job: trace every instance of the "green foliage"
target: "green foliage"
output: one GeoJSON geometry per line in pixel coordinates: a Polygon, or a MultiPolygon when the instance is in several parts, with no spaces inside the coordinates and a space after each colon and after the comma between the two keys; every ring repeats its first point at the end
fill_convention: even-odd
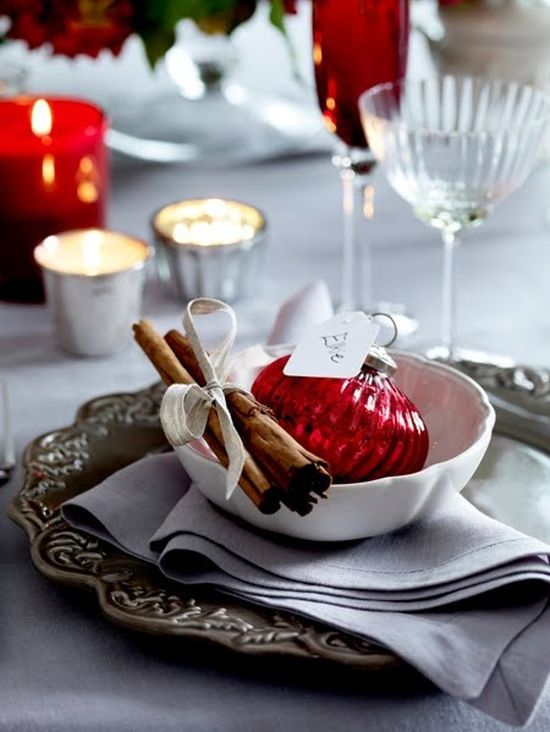
{"type": "MultiPolygon", "coordinates": [[[[153,66],[165,54],[175,41],[175,26],[181,19],[192,19],[204,32],[230,34],[242,23],[249,19],[256,9],[259,0],[142,0],[136,3],[136,31],[142,38],[149,63],[153,66]]],[[[286,33],[285,20],[285,10],[283,0],[270,0],[270,21],[285,37],[292,58],[293,52],[286,33]]]]}
{"type": "Polygon", "coordinates": [[[296,55],[294,47],[288,35],[285,22],[285,9],[283,0],[270,0],[271,7],[270,8],[269,18],[272,25],[276,28],[283,34],[290,60],[291,67],[294,78],[301,84],[303,81],[299,69],[296,55]]]}
{"type": "Polygon", "coordinates": [[[271,6],[269,16],[271,23],[286,36],[286,29],[284,20],[285,18],[285,12],[284,5],[282,0],[270,0],[271,6]]]}
{"type": "MultiPolygon", "coordinates": [[[[153,67],[175,43],[175,27],[180,20],[187,19],[194,21],[203,32],[213,34],[230,34],[240,25],[248,20],[255,12],[259,3],[264,1],[270,4],[269,18],[272,24],[284,35],[292,57],[293,53],[288,42],[285,26],[285,8],[283,0],[132,0],[131,32],[138,34],[142,39],[149,64],[153,67]]],[[[52,19],[47,15],[36,19],[36,23],[45,25],[52,19]]],[[[54,3],[50,0],[44,0],[44,6],[49,8],[48,12],[53,13],[54,3]]],[[[0,31],[0,45],[5,39],[0,31]]]]}
{"type": "Polygon", "coordinates": [[[146,55],[149,63],[152,68],[155,66],[156,62],[163,58],[167,51],[171,48],[175,41],[175,33],[173,29],[169,29],[158,27],[153,30],[148,30],[140,34],[144,45],[146,55]]]}

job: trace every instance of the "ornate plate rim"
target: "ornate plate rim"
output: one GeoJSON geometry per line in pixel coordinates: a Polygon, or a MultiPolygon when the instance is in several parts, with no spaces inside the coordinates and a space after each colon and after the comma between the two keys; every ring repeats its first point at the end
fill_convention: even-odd
{"type": "Polygon", "coordinates": [[[42,434],[30,443],[24,451],[23,464],[25,474],[22,487],[8,506],[8,516],[25,530],[30,540],[31,558],[38,571],[55,582],[93,591],[103,615],[115,624],[138,632],[203,639],[237,652],[256,655],[272,654],[325,660],[378,671],[404,667],[403,662],[387,650],[358,638],[303,618],[234,601],[213,593],[198,593],[168,581],[152,566],[133,558],[81,531],[77,531],[64,522],[57,511],[47,516],[47,508],[36,498],[37,488],[45,479],[45,486],[55,477],[46,464],[37,469],[40,452],[48,456],[49,442],[65,437],[75,440],[88,429],[106,428],[119,414],[109,418],[101,409],[107,405],[121,405],[141,400],[149,403],[149,411],[143,417],[151,422],[158,409],[161,387],[157,384],[142,390],[104,395],[88,401],[79,408],[74,422],[66,427],[42,434]]]}
{"type": "MultiPolygon", "coordinates": [[[[151,566],[68,526],[55,511],[50,516],[45,505],[40,503],[40,494],[63,484],[68,468],[47,458],[56,442],[66,440],[60,454],[77,459],[88,434],[101,440],[115,424],[156,424],[162,385],[156,384],[145,389],[99,396],[81,405],[72,424],[39,436],[26,447],[23,458],[25,474],[22,486],[8,507],[8,515],[27,532],[30,541],[32,562],[40,572],[53,581],[93,591],[104,616],[115,624],[138,632],[203,639],[240,653],[259,655],[274,654],[331,661],[374,671],[404,669],[404,663],[389,651],[359,638],[293,615],[245,604],[217,595],[199,592],[170,583],[151,566]]],[[[453,364],[487,390],[497,413],[497,431],[550,453],[550,370],[520,366],[506,367],[462,361],[453,364]]],[[[80,455],[79,470],[87,465],[80,455]]]]}

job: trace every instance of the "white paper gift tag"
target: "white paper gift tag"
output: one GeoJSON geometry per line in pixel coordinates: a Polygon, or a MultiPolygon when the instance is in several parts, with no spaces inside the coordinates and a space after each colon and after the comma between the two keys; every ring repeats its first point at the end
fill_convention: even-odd
{"type": "Polygon", "coordinates": [[[301,336],[293,353],[284,368],[283,373],[289,376],[304,376],[334,378],[351,378],[359,373],[366,357],[379,331],[379,326],[362,311],[340,313],[321,324],[310,328],[301,336]]]}

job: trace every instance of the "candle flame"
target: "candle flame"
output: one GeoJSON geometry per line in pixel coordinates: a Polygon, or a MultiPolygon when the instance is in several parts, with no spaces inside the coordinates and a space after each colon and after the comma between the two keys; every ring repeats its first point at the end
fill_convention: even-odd
{"type": "Polygon", "coordinates": [[[217,219],[226,218],[228,215],[228,208],[226,202],[221,199],[213,198],[211,199],[205,199],[203,207],[206,214],[213,219],[217,219]]]}
{"type": "Polygon", "coordinates": [[[264,226],[264,219],[260,212],[243,203],[215,198],[179,202],[165,207],[155,215],[154,227],[161,235],[178,244],[203,247],[229,245],[253,239],[264,226]]]}
{"type": "Polygon", "coordinates": [[[238,212],[230,212],[225,202],[215,199],[211,199],[205,202],[204,209],[209,213],[195,220],[188,219],[184,221],[177,222],[174,226],[172,234],[174,241],[181,244],[189,243],[201,246],[207,246],[227,244],[248,240],[254,237],[256,230],[253,226],[242,219],[238,212]]]}
{"type": "Polygon", "coordinates": [[[77,189],[77,195],[80,201],[84,203],[93,203],[98,200],[99,194],[96,186],[93,181],[83,181],[78,184],[77,189]]]}
{"type": "MultiPolygon", "coordinates": [[[[62,274],[73,275],[83,275],[89,277],[99,277],[136,268],[149,257],[149,249],[144,243],[129,236],[102,229],[82,229],[84,230],[67,231],[57,235],[52,235],[43,240],[34,250],[35,261],[44,269],[62,274]]],[[[105,293],[104,289],[93,292],[105,293]]]]}
{"type": "Polygon", "coordinates": [[[56,174],[55,163],[55,157],[51,154],[45,154],[42,160],[42,178],[46,188],[50,188],[54,186],[56,174]]]}
{"type": "Polygon", "coordinates": [[[85,156],[80,160],[79,167],[79,171],[84,175],[90,175],[94,173],[94,162],[91,157],[85,156]]]}
{"type": "Polygon", "coordinates": [[[84,232],[82,243],[82,257],[84,274],[91,276],[96,275],[101,271],[102,260],[101,253],[101,235],[100,231],[94,230],[84,232]]]}
{"type": "Polygon", "coordinates": [[[51,107],[45,99],[37,99],[32,106],[31,117],[31,128],[33,133],[38,137],[42,137],[50,134],[52,130],[52,114],[51,107]]]}
{"type": "Polygon", "coordinates": [[[321,45],[317,42],[315,42],[313,46],[313,60],[315,65],[320,65],[322,61],[322,57],[323,57],[321,45]]]}
{"type": "Polygon", "coordinates": [[[84,156],[80,161],[76,177],[77,187],[77,197],[84,203],[93,203],[98,200],[99,195],[98,184],[98,173],[93,159],[88,156],[84,156]]]}

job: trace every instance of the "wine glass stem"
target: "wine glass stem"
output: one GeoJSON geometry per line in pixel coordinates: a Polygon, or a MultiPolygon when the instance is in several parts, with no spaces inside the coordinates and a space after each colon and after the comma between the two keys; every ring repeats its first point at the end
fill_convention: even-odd
{"type": "Polygon", "coordinates": [[[368,310],[368,303],[372,295],[372,279],[371,256],[368,236],[359,240],[358,233],[358,226],[363,221],[362,201],[367,179],[366,175],[356,173],[351,167],[341,166],[339,171],[342,185],[342,202],[344,226],[343,237],[342,267],[341,297],[339,310],[344,311],[362,309],[368,310]]]}
{"type": "Polygon", "coordinates": [[[442,341],[448,360],[453,360],[455,345],[456,307],[456,290],[455,281],[456,277],[455,266],[455,252],[460,240],[457,232],[447,230],[442,232],[442,237],[444,245],[443,280],[442,305],[442,341]]]}

